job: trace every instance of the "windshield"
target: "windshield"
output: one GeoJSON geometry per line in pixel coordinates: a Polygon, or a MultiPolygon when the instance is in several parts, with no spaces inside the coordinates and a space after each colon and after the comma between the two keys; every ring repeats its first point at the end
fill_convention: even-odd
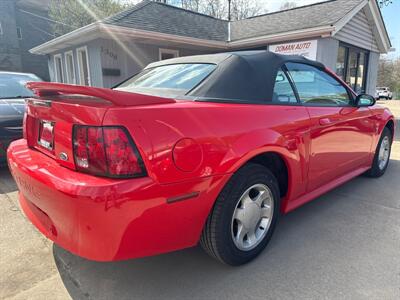
{"type": "Polygon", "coordinates": [[[34,96],[33,92],[25,87],[26,82],[33,81],[42,81],[40,78],[32,74],[20,74],[4,73],[0,73],[0,99],[8,98],[6,99],[15,98],[23,98],[30,97],[34,96]]]}
{"type": "Polygon", "coordinates": [[[149,69],[147,69],[116,87],[117,90],[122,90],[130,92],[136,92],[167,97],[174,97],[184,95],[195,87],[211,73],[217,66],[213,64],[175,64],[171,65],[165,65],[149,69]]]}

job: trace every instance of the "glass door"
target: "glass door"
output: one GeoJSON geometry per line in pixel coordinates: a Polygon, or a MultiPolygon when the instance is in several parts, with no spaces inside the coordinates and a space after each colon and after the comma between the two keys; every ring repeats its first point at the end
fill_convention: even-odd
{"type": "Polygon", "coordinates": [[[364,52],[360,52],[358,56],[358,62],[357,77],[356,81],[355,90],[358,94],[359,93],[365,92],[365,85],[366,81],[365,79],[366,75],[367,63],[367,54],[364,52]]]}
{"type": "Polygon", "coordinates": [[[336,66],[336,71],[337,75],[345,81],[356,93],[360,93],[365,92],[367,71],[368,57],[369,52],[358,48],[341,44],[338,51],[338,56],[336,66]]]}
{"type": "Polygon", "coordinates": [[[348,85],[349,85],[354,91],[357,84],[357,69],[358,57],[358,53],[350,49],[348,57],[348,63],[346,75],[346,79],[345,80],[348,85]]]}

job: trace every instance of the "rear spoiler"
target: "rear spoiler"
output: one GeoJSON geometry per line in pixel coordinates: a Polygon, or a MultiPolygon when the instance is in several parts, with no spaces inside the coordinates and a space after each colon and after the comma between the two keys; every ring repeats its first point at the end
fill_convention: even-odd
{"type": "Polygon", "coordinates": [[[135,106],[142,105],[161,104],[176,103],[174,99],[158,97],[135,93],[126,92],[103,88],[91,87],[58,83],[42,82],[26,82],[26,87],[34,92],[39,97],[66,95],[81,95],[99,98],[110,102],[118,106],[135,106]]]}

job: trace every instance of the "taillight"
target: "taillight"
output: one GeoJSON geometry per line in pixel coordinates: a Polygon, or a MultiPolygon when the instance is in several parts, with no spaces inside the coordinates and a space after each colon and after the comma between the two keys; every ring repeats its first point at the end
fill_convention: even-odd
{"type": "Polygon", "coordinates": [[[95,175],[122,178],[146,176],[146,173],[142,159],[135,145],[128,132],[122,127],[108,127],[88,126],[74,125],[73,141],[74,159],[77,170],[95,175]]]}

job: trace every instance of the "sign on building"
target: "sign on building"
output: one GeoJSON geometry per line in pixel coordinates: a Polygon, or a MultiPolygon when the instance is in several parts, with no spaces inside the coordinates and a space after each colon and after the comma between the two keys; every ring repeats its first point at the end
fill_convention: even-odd
{"type": "Polygon", "coordinates": [[[279,54],[292,55],[301,55],[309,59],[316,60],[317,56],[317,40],[311,40],[309,41],[304,41],[288,43],[281,44],[269,45],[269,51],[279,54]]]}

